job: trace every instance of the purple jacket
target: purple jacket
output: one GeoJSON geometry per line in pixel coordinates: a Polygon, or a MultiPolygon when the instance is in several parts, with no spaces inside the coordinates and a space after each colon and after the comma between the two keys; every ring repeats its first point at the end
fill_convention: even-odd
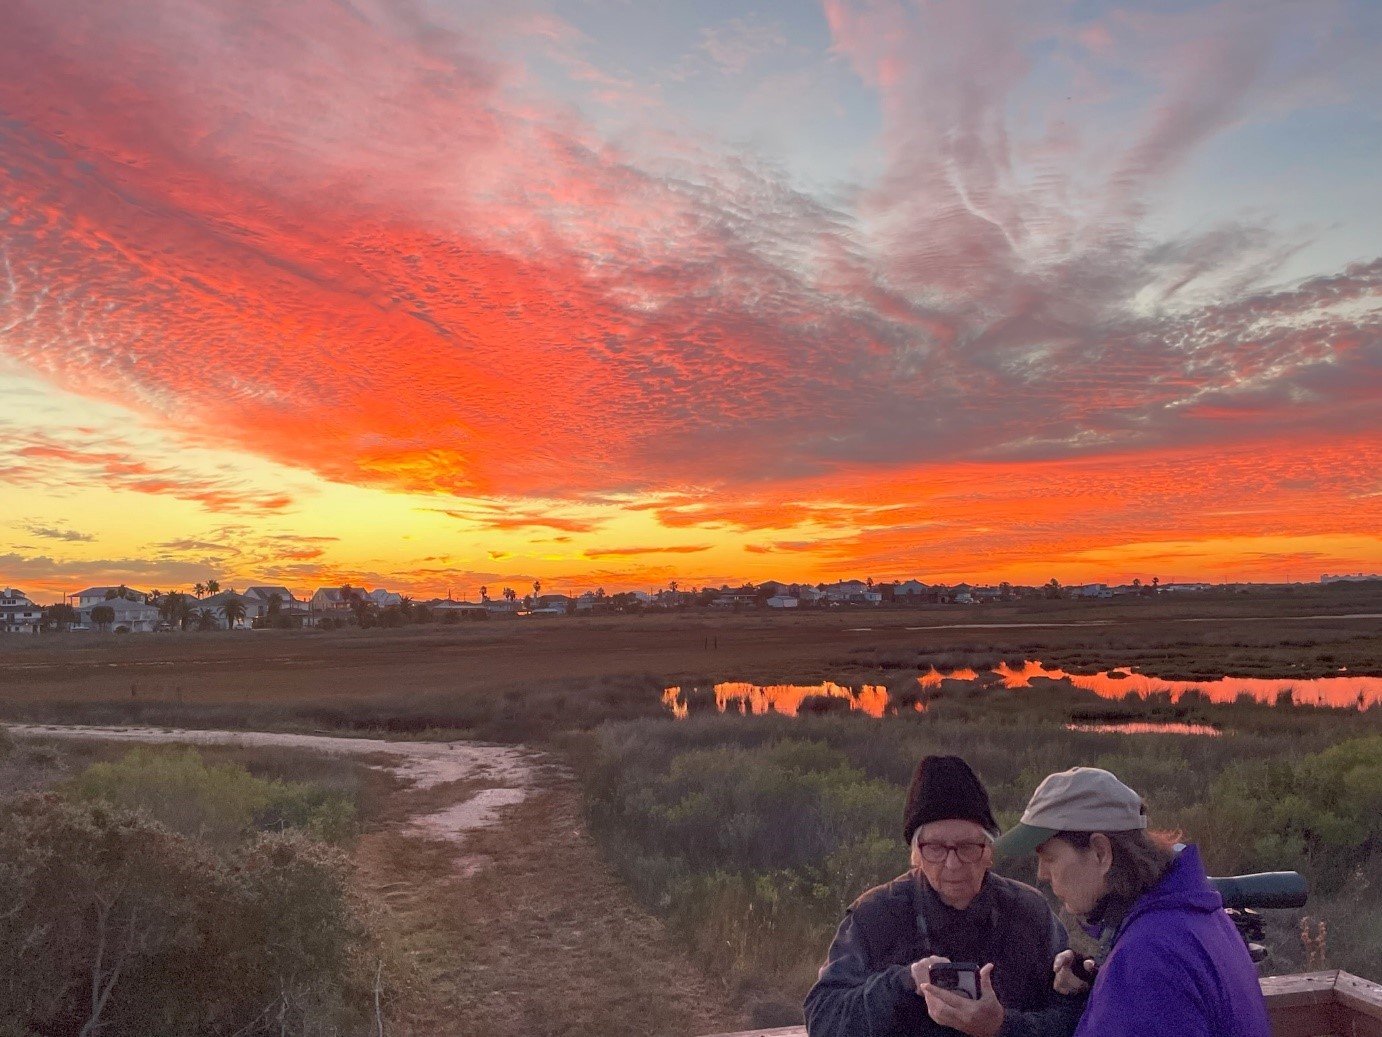
{"type": "Polygon", "coordinates": [[[1220,895],[1209,885],[1197,848],[1187,845],[1158,884],[1136,901],[1116,934],[1111,951],[1099,971],[1075,1037],[1270,1037],[1268,1018],[1255,967],[1234,924],[1223,911],[1220,895]]]}

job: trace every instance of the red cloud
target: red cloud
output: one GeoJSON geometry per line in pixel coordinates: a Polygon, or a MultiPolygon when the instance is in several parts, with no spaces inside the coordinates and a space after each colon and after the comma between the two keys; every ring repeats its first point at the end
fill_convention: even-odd
{"type": "MultiPolygon", "coordinates": [[[[460,27],[433,6],[306,3],[248,7],[245,1],[85,5],[13,0],[0,41],[0,160],[6,172],[4,355],[73,392],[125,402],[192,442],[234,445],[341,482],[519,500],[521,507],[446,511],[488,529],[596,532],[596,520],[537,511],[527,498],[579,501],[658,490],[654,513],[668,527],[782,531],[783,549],[818,540],[820,556],[901,565],[971,553],[996,565],[1075,547],[1137,538],[1309,526],[1344,530],[1377,518],[1370,503],[1332,518],[1317,497],[1258,480],[1240,458],[1267,450],[1337,486],[1355,456],[1376,457],[1382,262],[1366,263],[1283,289],[1262,289],[1291,245],[1256,227],[1223,227],[1175,241],[1150,241],[1140,221],[1148,198],[1199,144],[1264,101],[1261,70],[1286,15],[1275,11],[1244,35],[1216,22],[1197,44],[1136,51],[1136,67],[1165,88],[1099,155],[1073,131],[1011,122],[1037,45],[1076,48],[1078,35],[993,2],[924,6],[832,0],[826,5],[835,47],[882,97],[881,174],[846,211],[794,190],[786,178],[708,143],[649,133],[616,147],[559,100],[543,96],[505,43],[514,29],[498,16],[460,27]],[[1225,488],[1271,498],[1280,515],[1219,518],[1225,488]],[[1184,471],[1215,484],[1176,489],[1184,471]]],[[[80,478],[254,514],[284,511],[288,496],[141,459],[78,430],[72,440],[33,436],[0,453],[0,479],[31,486],[80,478]]],[[[1167,32],[1164,20],[1084,34],[1103,54],[1167,32]]],[[[525,26],[569,48],[572,37],[555,19],[525,26]]],[[[1115,89],[1087,65],[1090,89],[1115,89]]],[[[568,67],[598,79],[567,50],[568,67]]]]}

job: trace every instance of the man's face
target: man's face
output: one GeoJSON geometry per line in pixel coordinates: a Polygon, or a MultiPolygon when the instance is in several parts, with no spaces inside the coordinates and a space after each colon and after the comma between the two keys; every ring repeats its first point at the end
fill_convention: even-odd
{"type": "Polygon", "coordinates": [[[921,852],[920,868],[929,883],[943,903],[958,910],[966,909],[981,889],[985,875],[992,865],[993,857],[992,847],[982,827],[973,821],[950,819],[922,825],[917,843],[921,852]],[[977,858],[971,864],[961,860],[961,853],[967,857],[975,855],[977,849],[977,858]],[[945,851],[943,860],[932,861],[927,856],[939,856],[943,847],[945,851]]]}

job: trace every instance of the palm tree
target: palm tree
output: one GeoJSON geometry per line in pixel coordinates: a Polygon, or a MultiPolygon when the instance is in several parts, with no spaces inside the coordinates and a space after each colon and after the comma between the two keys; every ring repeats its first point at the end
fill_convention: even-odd
{"type": "Polygon", "coordinates": [[[534,596],[536,597],[540,594],[541,584],[540,580],[535,579],[533,583],[534,596]]]}
{"type": "Polygon", "coordinates": [[[194,585],[194,593],[197,598],[202,597],[206,590],[205,585],[199,582],[194,585]]]}
{"type": "Polygon", "coordinates": [[[226,621],[228,630],[233,630],[237,622],[244,619],[247,611],[244,603],[240,598],[229,597],[222,604],[222,613],[226,621]]]}
{"type": "Polygon", "coordinates": [[[216,629],[217,625],[216,617],[213,609],[209,608],[202,608],[193,610],[191,618],[195,620],[198,630],[207,631],[216,629]]]}
{"type": "Polygon", "coordinates": [[[483,603],[488,601],[488,586],[480,586],[480,593],[483,603]]]}
{"type": "Polygon", "coordinates": [[[515,601],[517,597],[517,592],[513,589],[506,586],[503,590],[503,596],[505,600],[511,603],[515,601]]]}
{"type": "Polygon", "coordinates": [[[217,580],[212,579],[207,581],[206,588],[207,593],[213,595],[219,592],[220,588],[219,584],[217,580]]]}

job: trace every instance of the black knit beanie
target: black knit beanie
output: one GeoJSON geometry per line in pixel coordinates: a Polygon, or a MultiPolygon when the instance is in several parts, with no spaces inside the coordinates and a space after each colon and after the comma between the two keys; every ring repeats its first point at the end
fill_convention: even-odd
{"type": "Polygon", "coordinates": [[[981,782],[965,761],[957,756],[926,756],[917,764],[911,783],[904,816],[904,839],[909,845],[917,827],[936,821],[954,819],[973,821],[997,838],[999,829],[993,817],[987,792],[981,782]]]}

